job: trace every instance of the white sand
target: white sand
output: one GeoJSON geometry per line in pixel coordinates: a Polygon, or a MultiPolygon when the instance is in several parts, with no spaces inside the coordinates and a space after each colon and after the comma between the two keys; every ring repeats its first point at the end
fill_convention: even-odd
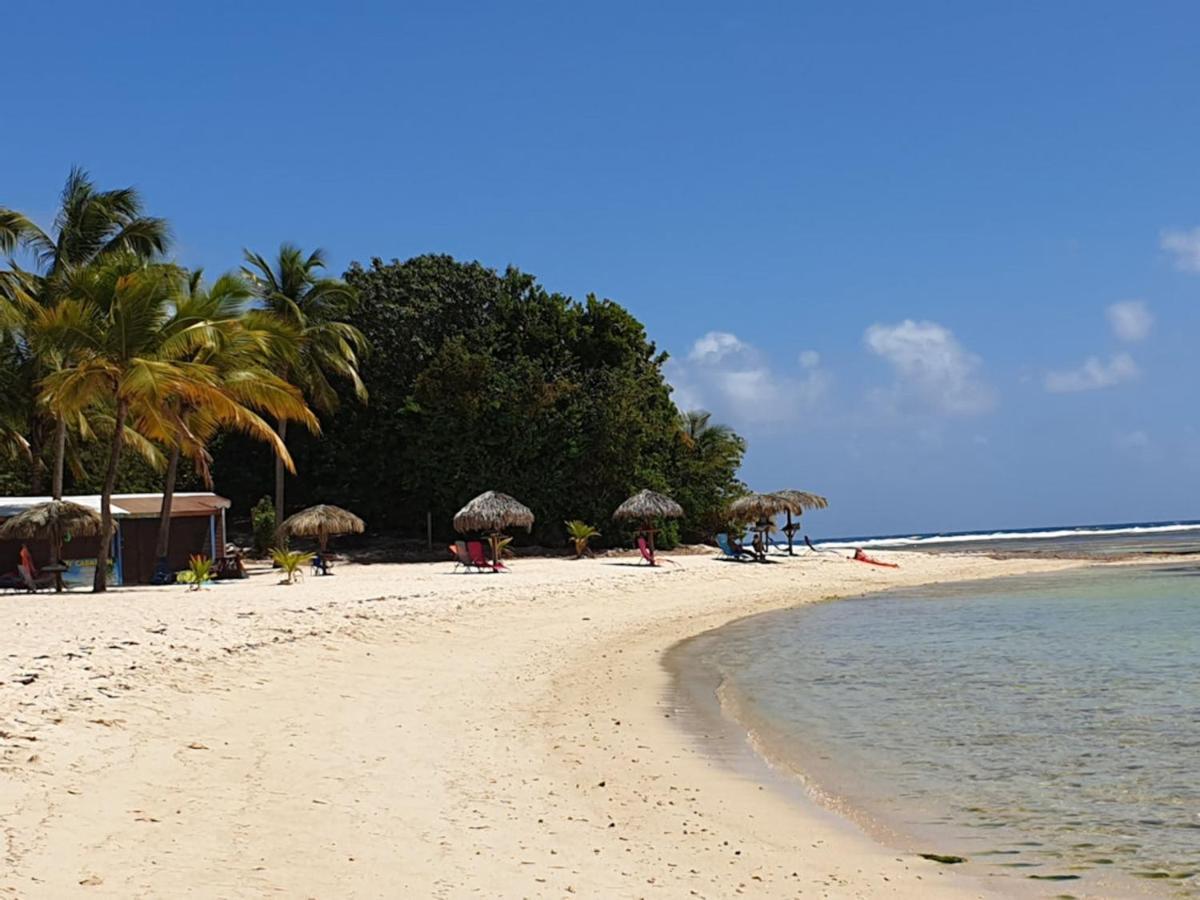
{"type": "Polygon", "coordinates": [[[447,564],[343,566],[336,576],[280,587],[270,572],[194,594],[175,588],[122,589],[100,596],[0,596],[0,823],[3,833],[0,897],[589,897],[978,896],[997,887],[883,847],[817,806],[796,803],[732,773],[673,721],[661,655],[673,642],[751,612],[892,586],[1056,569],[1072,563],[897,554],[903,569],[881,569],[833,557],[806,555],[765,567],[692,556],[653,571],[629,559],[516,561],[509,575],[451,575],[447,564]]]}

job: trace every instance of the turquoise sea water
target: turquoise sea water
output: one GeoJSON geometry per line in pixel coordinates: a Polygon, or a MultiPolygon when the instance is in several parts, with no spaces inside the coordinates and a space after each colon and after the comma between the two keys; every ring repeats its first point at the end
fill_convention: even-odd
{"type": "Polygon", "coordinates": [[[781,768],[803,774],[814,791],[894,843],[916,850],[967,857],[971,867],[1060,894],[1120,896],[1129,890],[1200,895],[1200,566],[1094,568],[1061,574],[910,590],[769,613],[736,622],[685,645],[687,667],[718,684],[725,709],[752,734],[757,748],[781,768]]]}

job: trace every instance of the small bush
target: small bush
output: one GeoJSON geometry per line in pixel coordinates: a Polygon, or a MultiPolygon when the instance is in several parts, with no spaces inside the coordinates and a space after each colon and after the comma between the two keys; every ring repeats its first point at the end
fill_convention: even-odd
{"type": "Polygon", "coordinates": [[[586,554],[590,555],[589,541],[593,538],[600,536],[600,532],[594,527],[580,520],[572,520],[565,523],[569,539],[573,542],[576,555],[576,558],[581,558],[586,554]]]}
{"type": "Polygon", "coordinates": [[[284,584],[293,584],[298,576],[302,574],[302,568],[313,560],[314,554],[310,552],[295,551],[279,548],[273,548],[270,552],[274,564],[282,569],[284,574],[284,584]]]}
{"type": "Polygon", "coordinates": [[[201,555],[191,555],[189,559],[189,566],[187,570],[178,574],[177,581],[188,585],[189,591],[196,591],[201,589],[206,583],[215,579],[213,560],[201,555]]]}
{"type": "Polygon", "coordinates": [[[259,557],[266,556],[275,543],[276,520],[273,500],[265,495],[251,510],[251,523],[252,527],[254,552],[259,557]]]}

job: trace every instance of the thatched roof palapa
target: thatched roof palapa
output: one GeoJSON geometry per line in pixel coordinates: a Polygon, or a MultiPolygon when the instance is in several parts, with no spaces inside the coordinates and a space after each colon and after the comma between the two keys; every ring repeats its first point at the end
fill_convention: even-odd
{"type": "Polygon", "coordinates": [[[284,533],[290,536],[313,537],[319,538],[342,534],[362,534],[366,526],[362,519],[346,510],[336,506],[321,504],[303,510],[285,519],[280,529],[284,533]]]}
{"type": "Polygon", "coordinates": [[[768,493],[751,493],[738,498],[730,503],[729,510],[730,515],[738,519],[752,519],[759,520],[770,519],[776,515],[785,512],[799,512],[800,508],[797,503],[778,494],[768,493]]]}
{"type": "Polygon", "coordinates": [[[804,491],[788,489],[773,492],[773,494],[793,502],[798,507],[791,511],[796,514],[800,514],[802,510],[813,509],[824,509],[828,507],[828,501],[825,497],[804,491]]]}
{"type": "Polygon", "coordinates": [[[476,497],[458,511],[453,520],[454,529],[460,533],[481,532],[497,533],[509,527],[522,527],[530,531],[535,519],[531,510],[509,495],[495,491],[488,491],[476,497]]]}
{"type": "Polygon", "coordinates": [[[656,518],[681,518],[684,514],[682,507],[669,496],[649,490],[642,490],[622,503],[613,514],[613,519],[618,519],[647,521],[656,518]]]}
{"type": "Polygon", "coordinates": [[[101,534],[102,522],[100,513],[90,507],[64,500],[52,500],[30,506],[6,521],[0,528],[0,539],[54,539],[58,536],[69,533],[74,536],[86,537],[101,534]]]}

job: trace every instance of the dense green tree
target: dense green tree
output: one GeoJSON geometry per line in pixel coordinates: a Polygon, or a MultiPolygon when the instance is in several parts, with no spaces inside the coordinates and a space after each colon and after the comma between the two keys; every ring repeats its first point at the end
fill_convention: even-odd
{"type": "MultiPolygon", "coordinates": [[[[619,304],[590,296],[581,303],[543,289],[531,275],[512,268],[500,274],[481,265],[432,255],[399,262],[352,266],[345,278],[359,299],[348,319],[374,348],[360,370],[371,397],[371,407],[346,406],[327,423],[321,440],[302,438],[291,448],[302,476],[291,489],[297,503],[333,498],[368,518],[374,529],[392,528],[423,535],[428,512],[439,535],[446,536],[453,513],[475,494],[490,488],[512,493],[537,512],[534,540],[560,546],[565,540],[564,520],[583,519],[597,524],[611,543],[622,540],[622,529],[607,524],[614,508],[637,489],[648,487],[672,493],[699,516],[689,532],[697,536],[735,486],[734,475],[744,445],[738,437],[715,427],[702,453],[684,452],[679,417],[661,370],[666,358],[647,337],[644,327],[619,304]]],[[[246,476],[248,444],[230,435],[214,455],[221,487],[244,509],[261,495],[262,483],[246,476]]]]}

